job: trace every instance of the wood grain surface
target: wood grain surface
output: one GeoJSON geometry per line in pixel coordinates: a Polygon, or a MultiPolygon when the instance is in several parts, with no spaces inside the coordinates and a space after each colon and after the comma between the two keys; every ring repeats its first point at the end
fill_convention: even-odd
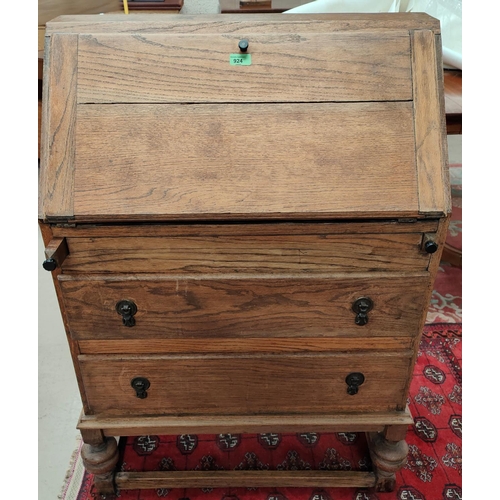
{"type": "Polygon", "coordinates": [[[118,488],[123,489],[191,488],[212,488],[243,487],[247,488],[266,487],[351,487],[355,486],[367,488],[375,486],[376,482],[375,474],[371,472],[349,471],[296,471],[257,471],[245,470],[243,471],[158,471],[136,472],[118,472],[115,477],[115,482],[118,488]]]}
{"type": "Polygon", "coordinates": [[[163,273],[176,275],[206,273],[263,273],[286,274],[298,272],[307,273],[382,271],[426,271],[429,261],[429,254],[421,251],[422,233],[380,234],[359,235],[355,234],[292,235],[258,236],[249,232],[247,236],[173,237],[66,238],[70,253],[63,266],[63,272],[79,273],[100,273],[104,272],[121,273],[163,273]]]}
{"type": "MultiPolygon", "coordinates": [[[[433,293],[435,280],[441,264],[441,258],[448,231],[450,217],[448,216],[440,219],[438,229],[434,237],[434,241],[438,246],[438,250],[430,256],[429,269],[429,275],[430,279],[424,293],[422,293],[422,299],[427,309],[430,303],[433,293]]],[[[419,353],[419,347],[426,320],[426,313],[424,312],[421,317],[417,328],[419,333],[415,339],[413,358],[410,366],[410,370],[407,377],[407,383],[406,392],[409,392],[409,390],[413,374],[413,370],[419,353]]]]}
{"type": "Polygon", "coordinates": [[[307,354],[253,355],[119,356],[79,356],[85,388],[93,413],[114,415],[183,415],[245,415],[291,413],[323,414],[344,411],[394,411],[406,405],[403,392],[411,351],[396,353],[307,354]],[[362,372],[366,379],[355,396],[347,394],[346,376],[352,372],[362,372]],[[138,398],[130,382],[136,377],[145,377],[151,382],[145,399],[138,398]]]}
{"type": "Polygon", "coordinates": [[[250,32],[244,36],[250,42],[247,54],[251,54],[251,66],[231,66],[229,61],[230,53],[240,54],[238,44],[242,37],[237,34],[174,35],[142,34],[96,34],[79,36],[78,64],[79,68],[78,103],[163,103],[266,102],[385,101],[412,100],[410,45],[408,33],[402,35],[357,33],[254,34],[250,32]]]}
{"type": "MultiPolygon", "coordinates": [[[[60,226],[43,226],[50,254],[58,241],[67,243],[68,254],[61,268],[53,273],[84,406],[80,427],[88,440],[97,443],[105,436],[160,433],[219,432],[372,431],[398,440],[412,418],[404,410],[420,336],[446,230],[449,205],[439,23],[426,14],[161,16],[142,15],[68,16],[47,24],[41,148],[40,218],[60,226]],[[242,38],[249,39],[252,66],[231,66],[228,60],[242,38]],[[354,300],[368,296],[374,303],[366,326],[355,325],[354,300]],[[115,304],[124,299],[136,302],[135,327],[125,326],[115,304]],[[346,375],[361,371],[367,378],[353,397],[347,393],[346,375]],[[139,375],[152,382],[145,399],[138,398],[129,382],[139,375]],[[421,251],[422,234],[434,236],[440,250],[431,256],[421,251]]],[[[153,487],[206,480],[201,476],[120,475],[123,486],[153,487]]],[[[255,477],[255,481],[291,481],[290,485],[330,484],[331,475],[255,477]]],[[[374,475],[340,475],[336,477],[344,486],[360,480],[372,487],[374,475]]],[[[212,487],[241,480],[231,475],[209,476],[212,487]]]]}
{"type": "Polygon", "coordinates": [[[347,234],[354,235],[375,235],[409,233],[428,233],[437,232],[439,219],[404,219],[368,220],[359,219],[347,221],[328,221],[320,220],[312,222],[302,221],[283,221],[278,223],[270,221],[226,221],[220,224],[207,223],[157,223],[135,224],[120,223],[108,224],[80,224],[76,225],[60,224],[53,225],[51,229],[54,236],[70,238],[131,237],[146,238],[159,237],[180,237],[184,238],[201,237],[207,238],[222,237],[247,237],[251,235],[256,237],[293,236],[319,236],[347,234]]]}
{"type": "Polygon", "coordinates": [[[289,218],[331,217],[336,216],[353,217],[362,213],[364,217],[418,215],[418,206],[412,102],[348,103],[221,105],[80,105],[78,111],[74,212],[76,218],[111,218],[168,219],[189,218],[229,219],[235,216],[289,218]]]}
{"type": "Polygon", "coordinates": [[[58,267],[60,267],[66,258],[68,254],[68,248],[66,238],[57,238],[57,237],[50,240],[50,242],[46,245],[45,250],[45,255],[46,259],[52,259],[56,261],[58,267]]]}
{"type": "Polygon", "coordinates": [[[175,435],[187,433],[211,434],[224,433],[298,432],[302,432],[306,429],[311,432],[360,432],[364,431],[383,432],[387,425],[405,426],[412,425],[413,420],[407,408],[403,411],[361,413],[355,414],[338,412],[328,415],[277,415],[255,416],[251,415],[239,416],[166,416],[114,417],[98,415],[86,415],[82,412],[77,428],[83,430],[102,429],[105,436],[116,436],[120,435],[137,436],[152,434],[163,435],[175,435]]]}
{"type": "Polygon", "coordinates": [[[41,137],[40,168],[39,218],[45,219],[47,215],[54,217],[71,217],[73,213],[74,164],[76,111],[77,63],[78,40],[76,35],[64,34],[46,38],[47,50],[50,55],[45,60],[44,78],[43,87],[41,137]]]}
{"type": "Polygon", "coordinates": [[[330,337],[316,338],[312,337],[290,338],[212,338],[208,341],[204,339],[149,339],[145,343],[143,339],[122,340],[79,340],[78,344],[81,354],[156,354],[160,353],[173,354],[186,353],[269,353],[292,352],[345,352],[353,350],[364,351],[395,351],[413,348],[414,341],[413,337],[392,337],[330,337]]]}
{"type": "Polygon", "coordinates": [[[72,337],[82,340],[196,338],[285,337],[413,336],[419,334],[418,325],[425,306],[422,297],[428,286],[428,273],[412,274],[380,274],[366,275],[347,274],[343,275],[285,276],[279,279],[273,275],[230,275],[214,278],[206,275],[198,277],[173,277],[132,275],[125,277],[94,277],[61,275],[59,278],[72,337]],[[374,304],[373,310],[368,313],[369,323],[363,326],[356,325],[352,305],[359,297],[370,297],[374,304]],[[118,301],[133,300],[137,306],[136,323],[134,327],[122,326],[122,317],[114,310],[118,301]]]}
{"type": "Polygon", "coordinates": [[[59,16],[66,15],[97,14],[103,12],[107,12],[120,9],[120,0],[38,0],[38,25],[43,25],[48,22],[59,16]]]}
{"type": "Polygon", "coordinates": [[[297,14],[289,15],[274,14],[222,15],[198,15],[166,16],[131,14],[127,16],[111,14],[104,16],[83,15],[79,16],[62,16],[47,24],[47,33],[80,33],[84,34],[105,33],[192,33],[198,34],[217,33],[225,34],[268,33],[330,33],[336,31],[375,31],[385,35],[388,31],[403,31],[417,29],[429,29],[436,33],[440,33],[440,24],[438,20],[424,13],[381,13],[377,14],[351,13],[341,13],[339,14],[315,14],[313,19],[310,15],[297,14]]]}
{"type": "Polygon", "coordinates": [[[451,212],[451,198],[450,194],[446,138],[445,115],[441,60],[441,47],[436,48],[436,37],[431,30],[413,31],[413,42],[412,47],[415,123],[415,138],[419,196],[419,207],[420,213],[437,213],[445,214],[451,212]],[[439,49],[439,57],[435,53],[439,49]]]}
{"type": "MultiPolygon", "coordinates": [[[[52,282],[53,282],[58,304],[60,310],[67,341],[73,365],[75,371],[76,379],[80,393],[84,411],[88,411],[86,396],[81,377],[80,368],[77,357],[80,353],[78,342],[70,336],[66,313],[62,297],[62,293],[60,284],[58,277],[61,273],[60,267],[58,267],[53,271],[51,272],[52,282]]],[[[39,227],[45,248],[51,248],[51,241],[60,237],[54,237],[51,226],[42,222],[39,222],[39,227]]]]}

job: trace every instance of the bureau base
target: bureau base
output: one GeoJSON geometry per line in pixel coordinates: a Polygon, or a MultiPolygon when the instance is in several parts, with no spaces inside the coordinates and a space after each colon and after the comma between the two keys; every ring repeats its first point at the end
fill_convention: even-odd
{"type": "Polygon", "coordinates": [[[204,487],[357,487],[374,488],[378,491],[392,491],[395,483],[395,473],[405,464],[408,448],[405,439],[408,426],[414,423],[407,408],[404,412],[381,413],[366,415],[343,414],[334,416],[278,416],[172,417],[158,417],[132,418],[91,416],[82,414],[78,426],[83,438],[82,459],[87,470],[94,474],[96,490],[101,494],[113,493],[117,489],[142,489],[204,487]],[[197,433],[207,434],[225,432],[236,433],[285,432],[299,432],[305,429],[312,432],[365,432],[373,468],[373,472],[331,471],[184,471],[115,472],[118,455],[115,436],[166,435],[197,433]]]}

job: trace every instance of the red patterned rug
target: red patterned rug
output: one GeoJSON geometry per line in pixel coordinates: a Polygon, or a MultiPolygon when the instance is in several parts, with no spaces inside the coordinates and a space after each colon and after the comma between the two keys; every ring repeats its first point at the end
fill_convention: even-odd
{"type": "MultiPolygon", "coordinates": [[[[382,493],[356,488],[282,488],[276,489],[266,488],[125,490],[118,493],[118,498],[125,500],[151,500],[161,498],[176,500],[449,500],[462,498],[462,481],[461,437],[462,433],[461,352],[462,313],[461,294],[461,269],[442,264],[437,277],[408,400],[415,423],[408,431],[409,455],[407,465],[397,474],[397,485],[394,492],[382,493]]],[[[370,462],[364,435],[352,433],[310,433],[305,428],[303,434],[272,434],[244,435],[227,434],[213,435],[144,436],[120,440],[121,453],[119,467],[123,471],[160,470],[315,470],[370,470],[370,462]]],[[[92,476],[83,470],[74,494],[62,494],[64,500],[88,500],[100,497],[94,492],[92,476]]]]}

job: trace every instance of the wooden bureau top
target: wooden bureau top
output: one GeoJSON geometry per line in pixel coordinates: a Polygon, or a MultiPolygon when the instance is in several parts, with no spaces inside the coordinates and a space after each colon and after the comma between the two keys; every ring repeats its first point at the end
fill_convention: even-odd
{"type": "Polygon", "coordinates": [[[301,14],[288,15],[276,14],[252,14],[243,16],[228,14],[223,16],[215,15],[158,16],[153,14],[129,15],[125,17],[121,14],[108,14],[104,16],[88,15],[62,15],[46,23],[47,35],[55,33],[71,33],[75,34],[86,33],[165,33],[167,29],[169,33],[236,33],[250,30],[254,33],[282,32],[286,33],[303,32],[328,33],[334,31],[387,30],[417,30],[422,29],[431,30],[436,34],[440,33],[440,21],[424,13],[402,13],[374,14],[350,13],[348,14],[301,14]]]}
{"type": "Polygon", "coordinates": [[[45,56],[40,193],[40,219],[50,222],[70,220],[83,222],[268,219],[276,220],[357,218],[440,217],[450,212],[439,22],[425,14],[365,14],[279,15],[215,16],[62,16],[47,24],[45,56]],[[248,39],[248,52],[239,52],[239,40],[248,39]],[[243,53],[245,64],[237,60],[243,53]]]}

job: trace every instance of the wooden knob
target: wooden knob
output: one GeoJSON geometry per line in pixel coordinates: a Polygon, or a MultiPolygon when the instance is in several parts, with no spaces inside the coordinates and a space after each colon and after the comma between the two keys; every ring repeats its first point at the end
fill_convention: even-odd
{"type": "Polygon", "coordinates": [[[43,268],[48,271],[52,271],[56,269],[57,267],[57,263],[55,259],[51,258],[49,258],[44,261],[42,265],[43,268]]]}
{"type": "Polygon", "coordinates": [[[432,241],[428,241],[424,244],[424,248],[427,253],[431,254],[436,252],[438,248],[438,246],[436,242],[432,241]]]}
{"type": "Polygon", "coordinates": [[[239,41],[238,46],[241,52],[245,52],[248,50],[249,44],[249,43],[247,39],[243,39],[239,41]]]}

